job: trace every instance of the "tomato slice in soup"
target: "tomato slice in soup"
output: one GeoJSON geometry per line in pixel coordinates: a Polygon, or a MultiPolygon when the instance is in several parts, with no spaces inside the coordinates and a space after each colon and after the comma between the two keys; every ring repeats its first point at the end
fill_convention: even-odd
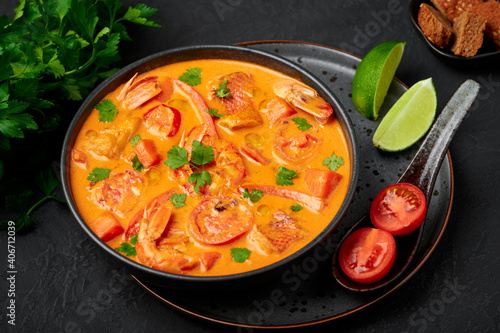
{"type": "Polygon", "coordinates": [[[168,106],[164,104],[161,104],[152,108],[147,112],[143,116],[144,124],[149,132],[154,135],[165,138],[171,137],[176,135],[179,129],[181,121],[181,116],[180,112],[176,109],[168,106]]]}
{"type": "Polygon", "coordinates": [[[298,133],[289,138],[285,138],[280,135],[277,135],[274,142],[274,150],[278,156],[282,158],[285,161],[294,164],[303,163],[313,158],[318,152],[321,144],[321,140],[310,134],[298,133]]]}
{"type": "Polygon", "coordinates": [[[384,189],[377,195],[372,204],[370,211],[370,218],[375,227],[387,231],[396,236],[406,235],[416,230],[422,223],[425,218],[426,212],[426,200],[425,196],[419,188],[411,184],[405,183],[398,183],[389,186],[384,189]]]}
{"type": "Polygon", "coordinates": [[[238,199],[230,197],[221,197],[219,198],[207,199],[200,202],[193,210],[190,216],[189,223],[189,231],[192,236],[201,243],[210,244],[220,244],[225,243],[241,235],[251,229],[253,225],[254,219],[251,209],[242,201],[238,199]]]}
{"type": "Polygon", "coordinates": [[[359,283],[368,284],[377,282],[389,273],[395,260],[396,252],[396,246],[394,238],[389,232],[383,230],[372,228],[362,228],[351,234],[342,244],[339,254],[339,260],[341,268],[348,277],[359,283]]]}

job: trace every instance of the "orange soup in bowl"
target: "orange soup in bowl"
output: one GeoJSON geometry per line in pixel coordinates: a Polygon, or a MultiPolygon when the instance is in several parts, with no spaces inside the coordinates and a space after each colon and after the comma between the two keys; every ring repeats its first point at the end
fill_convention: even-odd
{"type": "Polygon", "coordinates": [[[298,251],[316,237],[333,219],[345,199],[350,183],[351,158],[345,136],[331,106],[311,88],[296,80],[265,67],[240,61],[207,59],[170,64],[133,77],[98,103],[81,128],[72,150],[69,170],[73,199],[80,215],[94,233],[111,247],[129,258],[149,267],[166,272],[198,276],[219,276],[246,272],[270,265],[298,251]]]}

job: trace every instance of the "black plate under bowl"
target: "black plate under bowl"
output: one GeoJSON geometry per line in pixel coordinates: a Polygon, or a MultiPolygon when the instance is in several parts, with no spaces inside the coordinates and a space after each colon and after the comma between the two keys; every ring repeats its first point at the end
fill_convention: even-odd
{"type": "Polygon", "coordinates": [[[262,51],[239,46],[231,46],[205,45],[179,48],[165,51],[146,57],[131,64],[117,72],[97,87],[82,104],[69,127],[63,145],[61,160],[61,176],[64,192],[70,208],[78,223],[95,243],[112,257],[122,263],[132,275],[156,285],[171,288],[205,289],[209,288],[214,289],[241,288],[250,284],[265,283],[282,272],[285,268],[302,258],[331,233],[335,229],[346,212],[355,192],[359,169],[358,152],[358,145],[354,129],[346,111],[338,99],[322,81],[300,66],[282,57],[262,51]],[[73,189],[69,180],[70,157],[77,135],[85,121],[96,105],[108,94],[127,81],[136,73],[143,73],[168,64],[197,59],[224,59],[244,61],[260,65],[277,71],[301,81],[316,90],[322,98],[332,105],[336,117],[341,125],[347,141],[351,160],[350,183],[347,194],[337,214],[322,232],[309,243],[297,252],[271,265],[252,271],[238,274],[210,277],[186,276],[159,271],[142,265],[118,253],[97,237],[91,230],[80,215],[73,200],[73,189]]]}
{"type": "MultiPolygon", "coordinates": [[[[335,93],[346,108],[355,128],[360,146],[359,158],[360,166],[355,194],[347,212],[336,229],[312,251],[301,260],[282,272],[281,276],[256,286],[246,286],[236,293],[217,290],[207,290],[203,293],[168,289],[155,286],[134,276],[140,286],[163,303],[192,316],[213,322],[240,327],[238,331],[251,332],[253,328],[286,328],[311,325],[340,318],[377,304],[393,293],[410,279],[428,259],[438,244],[448,224],[453,198],[453,172],[451,158],[447,155],[438,175],[426,218],[430,220],[425,224],[422,241],[417,251],[415,260],[406,274],[393,284],[378,290],[367,292],[357,292],[345,289],[332,277],[331,260],[333,252],[349,228],[369,210],[372,200],[382,188],[397,181],[417,150],[419,143],[401,152],[388,153],[374,148],[371,141],[374,132],[379,123],[365,118],[354,108],[351,97],[353,77],[361,59],[344,51],[315,44],[287,41],[258,41],[240,44],[250,48],[278,54],[299,64],[315,74],[335,93]]],[[[385,114],[408,88],[399,81],[393,80],[381,110],[381,115],[385,114]]]]}
{"type": "Polygon", "coordinates": [[[456,65],[478,66],[479,65],[484,66],[489,65],[500,60],[500,51],[495,43],[485,37],[483,45],[476,55],[472,57],[461,57],[456,55],[450,50],[450,46],[442,49],[437,46],[430,41],[428,39],[423,32],[418,23],[418,12],[421,4],[424,3],[433,6],[431,2],[427,0],[411,0],[409,7],[409,13],[411,21],[413,24],[419,35],[434,54],[451,64],[456,65]]]}

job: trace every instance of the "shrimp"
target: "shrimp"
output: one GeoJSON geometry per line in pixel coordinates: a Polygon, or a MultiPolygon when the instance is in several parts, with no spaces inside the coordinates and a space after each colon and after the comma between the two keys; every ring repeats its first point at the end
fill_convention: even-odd
{"type": "Polygon", "coordinates": [[[303,111],[315,117],[322,123],[327,121],[327,120],[333,112],[331,105],[318,95],[316,91],[303,85],[297,83],[293,81],[282,81],[274,85],[274,93],[279,97],[283,99],[293,107],[296,109],[303,111]]]}
{"type": "Polygon", "coordinates": [[[199,260],[183,253],[171,246],[162,246],[161,248],[157,246],[157,241],[162,235],[170,219],[172,208],[163,206],[158,203],[144,210],[144,215],[140,223],[140,227],[138,237],[138,241],[135,246],[138,262],[152,268],[172,273],[182,274],[197,267],[199,263],[199,260]]]}

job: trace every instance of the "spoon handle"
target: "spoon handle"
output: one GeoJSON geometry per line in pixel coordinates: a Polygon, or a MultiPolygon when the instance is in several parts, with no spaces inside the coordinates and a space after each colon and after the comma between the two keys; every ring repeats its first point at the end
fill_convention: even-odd
{"type": "Polygon", "coordinates": [[[455,93],[442,111],[421,145],[408,167],[398,181],[398,183],[404,182],[413,184],[421,189],[427,199],[427,203],[429,203],[430,195],[442,162],[450,143],[460,124],[464,118],[469,108],[479,92],[480,86],[477,82],[470,79],[464,82],[455,93]]]}

